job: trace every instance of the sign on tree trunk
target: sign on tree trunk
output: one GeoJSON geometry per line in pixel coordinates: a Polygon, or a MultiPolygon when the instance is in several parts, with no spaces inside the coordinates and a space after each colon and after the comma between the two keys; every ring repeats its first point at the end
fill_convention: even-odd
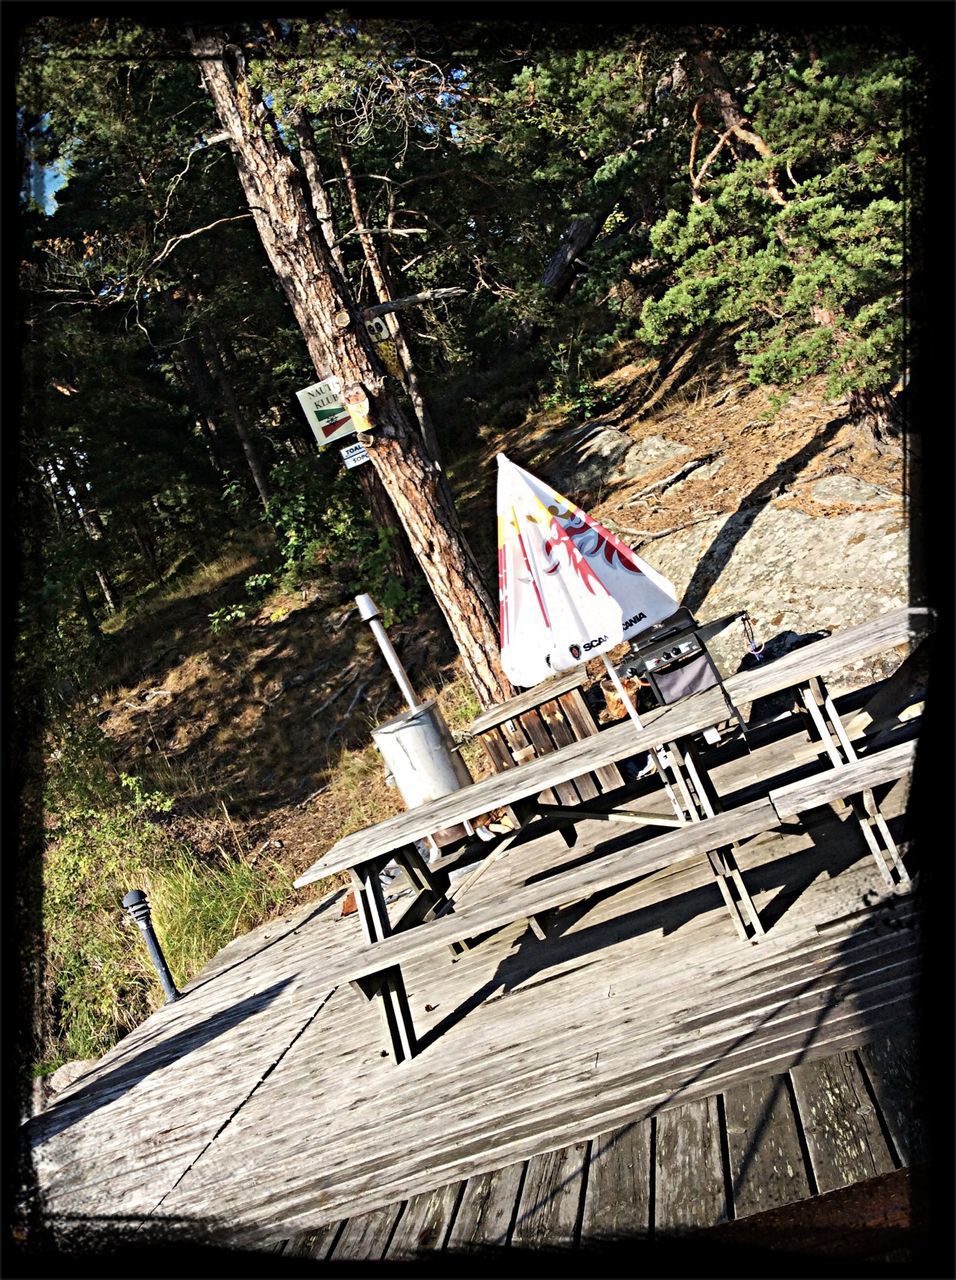
{"type": "Polygon", "coordinates": [[[331,377],[296,392],[296,395],[319,445],[323,446],[355,432],[356,428],[351,416],[340,398],[340,383],[338,378],[331,377]]]}

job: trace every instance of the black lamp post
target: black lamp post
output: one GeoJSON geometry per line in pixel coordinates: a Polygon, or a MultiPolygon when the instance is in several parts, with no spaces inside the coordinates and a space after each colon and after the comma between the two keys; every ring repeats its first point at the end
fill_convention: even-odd
{"type": "Polygon", "coordinates": [[[146,893],[141,890],[132,890],[123,897],[123,904],[142,931],[151,960],[157,971],[165,993],[167,1004],[179,999],[183,995],[176,987],[155,933],[151,919],[151,912],[146,893]]]}

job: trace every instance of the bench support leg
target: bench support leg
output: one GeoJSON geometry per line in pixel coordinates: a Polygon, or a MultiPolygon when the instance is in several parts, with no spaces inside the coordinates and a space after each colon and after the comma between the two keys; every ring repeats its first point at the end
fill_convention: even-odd
{"type": "MultiPolygon", "coordinates": [[[[382,973],[363,980],[361,989],[377,1002],[394,1060],[398,1063],[411,1059],[416,1054],[417,1042],[406,991],[400,968],[394,965],[382,973]]],[[[354,874],[356,903],[366,941],[372,945],[392,934],[379,875],[385,860],[379,859],[364,865],[358,875],[354,874]]]]}
{"type": "MultiPolygon", "coordinates": [[[[814,677],[799,688],[805,719],[811,739],[815,739],[823,746],[835,770],[856,761],[858,757],[821,677],[814,677]]],[[[847,798],[848,802],[882,878],[891,887],[896,883],[908,886],[910,878],[901,859],[898,848],[878,807],[871,788],[847,798]],[[886,854],[891,862],[888,866],[886,854]]]]}
{"type": "MultiPolygon", "coordinates": [[[[734,853],[736,845],[729,845],[707,853],[708,861],[735,928],[743,940],[757,942],[765,933],[754,903],[745,884],[734,853]]],[[[715,816],[722,808],[719,796],[706,772],[700,765],[694,747],[686,742],[670,742],[667,747],[674,771],[679,780],[682,794],[687,796],[690,821],[701,821],[715,816]]]]}

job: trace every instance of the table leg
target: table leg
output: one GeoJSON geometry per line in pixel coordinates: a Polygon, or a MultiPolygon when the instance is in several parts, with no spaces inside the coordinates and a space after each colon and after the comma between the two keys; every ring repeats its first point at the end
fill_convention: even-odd
{"type": "MultiPolygon", "coordinates": [[[[834,768],[838,769],[859,758],[848,736],[822,677],[813,677],[800,687],[800,697],[804,707],[811,738],[815,737],[823,746],[834,768]]],[[[848,798],[848,802],[882,878],[889,885],[910,883],[910,879],[888,827],[877,805],[871,788],[848,798]],[[886,863],[887,854],[892,866],[886,863]]]]}
{"type": "MultiPolygon", "coordinates": [[[[742,939],[756,942],[765,932],[754,903],[745,884],[735,856],[736,844],[731,844],[710,852],[707,856],[719,890],[730,913],[735,927],[742,939]]],[[[701,765],[695,747],[688,741],[668,743],[668,751],[674,762],[675,770],[686,772],[686,781],[682,781],[682,787],[692,804],[691,816],[694,821],[706,820],[722,810],[720,798],[708,775],[701,765]]]]}
{"type": "MultiPolygon", "coordinates": [[[[376,1000],[382,1017],[395,1063],[411,1059],[415,1055],[417,1043],[405,987],[400,968],[394,966],[379,974],[375,974],[360,984],[366,995],[376,1000]]],[[[352,873],[355,889],[356,903],[366,941],[372,946],[392,934],[379,873],[389,858],[383,857],[370,861],[352,873]]]]}

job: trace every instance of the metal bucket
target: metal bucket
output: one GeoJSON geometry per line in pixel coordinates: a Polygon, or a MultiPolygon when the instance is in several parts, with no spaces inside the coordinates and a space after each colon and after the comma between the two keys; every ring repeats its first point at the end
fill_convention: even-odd
{"type": "MultiPolygon", "coordinates": [[[[456,750],[453,738],[437,707],[434,699],[413,709],[402,713],[372,730],[372,737],[387,766],[390,776],[409,808],[417,807],[471,784],[472,780],[466,765],[456,750]]],[[[471,833],[470,826],[461,824],[432,834],[431,840],[439,847],[471,833]]]]}

